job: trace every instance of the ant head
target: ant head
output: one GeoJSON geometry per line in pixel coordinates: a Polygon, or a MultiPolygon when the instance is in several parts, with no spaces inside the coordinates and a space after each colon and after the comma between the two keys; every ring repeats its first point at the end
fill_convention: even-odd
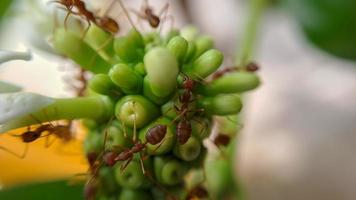
{"type": "Polygon", "coordinates": [[[192,90],[195,84],[194,80],[189,78],[186,78],[183,83],[183,88],[185,89],[192,90]]]}
{"type": "Polygon", "coordinates": [[[259,70],[259,67],[256,63],[252,62],[250,63],[246,66],[246,70],[250,72],[254,72],[259,70]]]}
{"type": "Polygon", "coordinates": [[[96,160],[97,160],[98,154],[95,152],[88,152],[86,156],[86,157],[88,161],[90,166],[93,166],[96,160]]]}
{"type": "Polygon", "coordinates": [[[147,6],[144,10],[144,13],[148,16],[154,15],[153,14],[153,12],[151,8],[147,6]]]}
{"type": "Polygon", "coordinates": [[[225,134],[218,134],[214,139],[214,141],[213,141],[215,145],[220,146],[227,146],[229,143],[231,139],[230,136],[229,136],[225,134]]]}
{"type": "Polygon", "coordinates": [[[24,143],[29,143],[34,141],[40,137],[41,136],[41,132],[35,131],[27,131],[22,134],[22,139],[24,143]]]}
{"type": "Polygon", "coordinates": [[[115,152],[112,151],[105,153],[103,157],[104,162],[106,165],[111,166],[115,165],[116,162],[115,159],[116,158],[118,154],[115,152]]]}

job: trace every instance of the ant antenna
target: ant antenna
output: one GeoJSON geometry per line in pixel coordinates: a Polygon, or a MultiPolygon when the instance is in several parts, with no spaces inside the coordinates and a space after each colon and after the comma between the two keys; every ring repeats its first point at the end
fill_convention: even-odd
{"type": "Polygon", "coordinates": [[[131,25],[135,30],[138,30],[134,24],[130,16],[129,15],[129,14],[126,8],[122,2],[121,0],[117,0],[123,10],[131,25]]]}
{"type": "Polygon", "coordinates": [[[112,0],[110,4],[108,5],[104,11],[105,12],[100,13],[100,16],[104,16],[107,15],[108,11],[109,13],[113,7],[113,6],[115,2],[115,0],[112,0]]]}

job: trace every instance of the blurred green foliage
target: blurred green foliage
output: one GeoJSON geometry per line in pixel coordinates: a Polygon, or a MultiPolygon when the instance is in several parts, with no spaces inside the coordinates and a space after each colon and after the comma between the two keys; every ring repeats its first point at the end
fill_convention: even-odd
{"type": "Polygon", "coordinates": [[[83,199],[82,191],[84,186],[80,184],[76,185],[70,185],[65,181],[55,181],[57,182],[52,182],[32,184],[28,185],[18,186],[14,188],[5,189],[0,191],[0,200],[24,200],[26,199],[31,200],[64,200],[62,199],[70,200],[74,200],[83,199]]]}
{"type": "Polygon", "coordinates": [[[0,3],[0,23],[2,19],[2,18],[4,15],[6,11],[10,6],[13,1],[14,3],[14,0],[1,0],[0,3]]]}
{"type": "Polygon", "coordinates": [[[332,54],[342,58],[350,59],[356,61],[356,0],[288,0],[288,5],[294,15],[300,24],[305,34],[310,41],[320,48],[332,54]]]}

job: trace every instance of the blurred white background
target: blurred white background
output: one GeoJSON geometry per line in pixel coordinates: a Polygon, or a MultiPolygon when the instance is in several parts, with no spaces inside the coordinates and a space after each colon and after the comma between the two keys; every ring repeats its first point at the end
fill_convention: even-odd
{"type": "MultiPolygon", "coordinates": [[[[356,196],[356,92],[356,64],[335,58],[320,51],[309,44],[302,36],[295,21],[282,9],[268,9],[259,32],[259,40],[256,50],[256,58],[262,69],[258,72],[264,82],[258,89],[246,96],[244,128],[240,137],[236,167],[251,200],[354,200],[356,196]]],[[[175,25],[180,27],[190,22],[196,24],[202,32],[213,36],[216,41],[216,47],[229,55],[234,55],[237,45],[241,44],[241,37],[247,8],[246,1],[230,0],[185,0],[188,10],[184,12],[183,6],[176,0],[170,2],[170,11],[175,19],[175,25]]],[[[30,62],[12,62],[2,65],[0,69],[0,79],[17,83],[29,91],[37,92],[51,96],[68,96],[62,78],[66,72],[58,72],[59,60],[35,51],[34,60],[30,62]]],[[[2,49],[17,50],[26,50],[29,26],[28,20],[8,21],[2,30],[0,42],[2,49]]],[[[150,0],[157,10],[168,1],[162,0],[150,0]]],[[[141,0],[123,1],[132,7],[142,4],[141,0]]]]}

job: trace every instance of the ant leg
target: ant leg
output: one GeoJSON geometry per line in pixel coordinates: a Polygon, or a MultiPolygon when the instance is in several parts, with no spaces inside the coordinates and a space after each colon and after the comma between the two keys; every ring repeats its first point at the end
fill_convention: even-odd
{"type": "Polygon", "coordinates": [[[170,137],[165,137],[158,145],[153,151],[154,152],[155,152],[161,147],[159,146],[163,146],[162,145],[165,141],[165,140],[170,138],[174,136],[168,136],[170,137]]]}
{"type": "Polygon", "coordinates": [[[163,16],[161,23],[163,23],[163,21],[170,21],[170,27],[169,25],[170,29],[168,30],[172,30],[174,26],[175,20],[173,16],[172,15],[168,15],[164,17],[163,16]]]}
{"type": "Polygon", "coordinates": [[[108,5],[104,10],[104,12],[100,13],[102,11],[99,11],[100,15],[101,16],[105,16],[106,15],[110,12],[114,5],[116,1],[115,0],[111,0],[111,1],[108,5]]]}
{"type": "Polygon", "coordinates": [[[95,51],[99,52],[100,51],[104,49],[110,42],[114,37],[113,33],[108,39],[105,39],[107,40],[103,42],[95,51]]]}
{"type": "Polygon", "coordinates": [[[91,24],[90,20],[86,19],[86,20],[88,24],[87,28],[85,29],[82,35],[81,39],[84,40],[85,37],[87,33],[88,32],[91,25],[91,24]]]}
{"type": "Polygon", "coordinates": [[[120,168],[121,172],[122,174],[123,172],[131,161],[133,160],[133,154],[126,162],[123,166],[122,164],[120,168]]]}
{"type": "Polygon", "coordinates": [[[109,123],[110,125],[115,116],[112,116],[107,124],[106,123],[104,134],[103,150],[103,152],[104,152],[106,148],[106,144],[108,132],[108,129],[109,123]]]}
{"type": "Polygon", "coordinates": [[[161,9],[158,13],[158,15],[160,18],[163,14],[167,14],[169,7],[169,3],[167,2],[161,9]]]}
{"type": "Polygon", "coordinates": [[[50,140],[50,135],[52,134],[48,134],[47,136],[46,134],[45,148],[48,148],[56,141],[57,137],[53,137],[55,138],[51,141],[50,140]]]}
{"type": "MultiPolygon", "coordinates": [[[[169,3],[166,3],[158,13],[159,18],[163,19],[167,18],[168,8],[169,10],[169,3]]],[[[163,20],[161,20],[160,24],[159,33],[161,33],[163,28],[163,20]]]]}
{"type": "Polygon", "coordinates": [[[19,154],[18,154],[15,152],[5,147],[1,146],[0,145],[0,150],[2,150],[8,153],[9,153],[14,156],[20,159],[24,159],[27,154],[28,148],[28,142],[27,144],[26,142],[24,151],[21,155],[19,154]]]}
{"type": "Polygon", "coordinates": [[[141,9],[148,8],[149,6],[148,0],[144,0],[144,3],[141,7],[141,9]]]}
{"type": "Polygon", "coordinates": [[[136,16],[136,23],[139,24],[140,29],[142,30],[144,29],[142,25],[142,20],[147,20],[146,16],[141,14],[141,13],[131,8],[129,8],[128,11],[132,13],[136,16]]]}
{"type": "Polygon", "coordinates": [[[144,167],[144,162],[143,164],[144,156],[143,157],[142,152],[140,152],[140,163],[143,174],[146,175],[146,171],[144,167]]]}
{"type": "Polygon", "coordinates": [[[128,12],[128,10],[122,2],[121,0],[117,0],[120,5],[120,6],[123,10],[131,25],[136,31],[137,29],[132,20],[128,12]]]}
{"type": "Polygon", "coordinates": [[[64,27],[66,31],[67,29],[67,23],[69,16],[69,15],[72,13],[68,11],[65,17],[64,23],[64,27]]]}

